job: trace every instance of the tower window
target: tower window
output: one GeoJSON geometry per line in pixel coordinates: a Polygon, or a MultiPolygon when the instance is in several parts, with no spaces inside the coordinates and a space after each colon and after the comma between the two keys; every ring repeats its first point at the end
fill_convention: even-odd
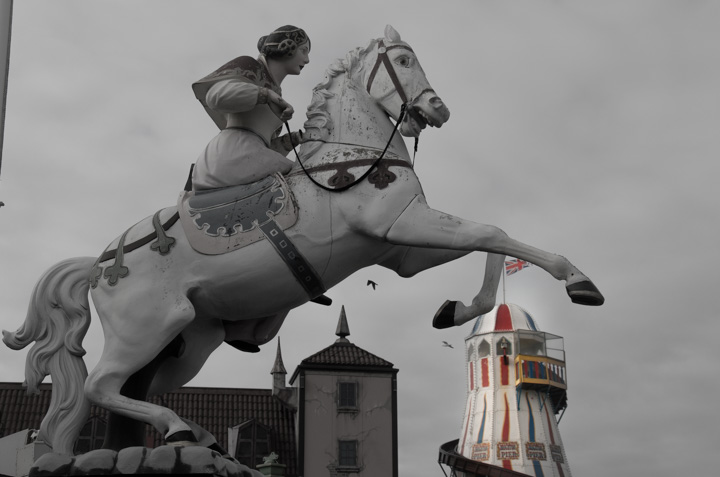
{"type": "Polygon", "coordinates": [[[357,452],[358,442],[357,440],[338,440],[338,463],[339,467],[348,467],[357,468],[358,466],[357,452]]]}
{"type": "Polygon", "coordinates": [[[497,347],[496,352],[498,356],[508,355],[508,356],[512,354],[512,344],[507,338],[503,337],[497,342],[497,347]]]}
{"type": "Polygon", "coordinates": [[[490,345],[484,338],[478,346],[478,353],[479,357],[484,357],[489,355],[490,353],[490,345]]]}
{"type": "Polygon", "coordinates": [[[358,383],[354,382],[338,382],[338,408],[342,410],[356,410],[358,406],[357,400],[358,390],[357,391],[358,383]]]}

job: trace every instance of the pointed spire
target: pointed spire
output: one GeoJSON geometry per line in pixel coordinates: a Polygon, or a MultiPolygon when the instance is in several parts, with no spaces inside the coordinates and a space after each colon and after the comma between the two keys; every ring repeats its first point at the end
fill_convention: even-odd
{"type": "Polygon", "coordinates": [[[286,375],[287,373],[283,363],[281,352],[280,337],[278,337],[278,342],[275,362],[271,372],[271,374],[281,374],[286,375]]]}
{"type": "Polygon", "coordinates": [[[335,335],[339,337],[336,341],[336,343],[349,343],[346,337],[350,335],[345,309],[343,304],[341,311],[337,327],[335,335]]]}

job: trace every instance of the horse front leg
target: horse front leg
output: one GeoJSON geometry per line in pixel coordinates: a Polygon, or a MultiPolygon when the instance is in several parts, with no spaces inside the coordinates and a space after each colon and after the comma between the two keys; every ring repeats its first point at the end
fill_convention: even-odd
{"type": "MultiPolygon", "coordinates": [[[[527,261],[545,270],[558,280],[565,280],[568,295],[574,303],[598,306],[604,302],[604,297],[586,275],[581,272],[569,261],[565,258],[522,243],[509,237],[505,232],[494,226],[476,223],[434,210],[427,205],[423,196],[418,194],[395,221],[384,238],[391,243],[416,247],[434,248],[463,251],[484,251],[498,256],[507,255],[527,261]]],[[[491,264],[491,279],[495,272],[499,280],[501,269],[497,270],[500,260],[496,257],[491,264]]]]}
{"type": "Polygon", "coordinates": [[[505,256],[493,253],[489,253],[487,257],[482,287],[480,291],[473,299],[471,305],[467,306],[461,302],[448,300],[440,307],[433,320],[433,327],[440,329],[448,328],[454,326],[459,326],[479,316],[489,312],[494,308],[497,298],[497,292],[504,264],[505,256]]]}
{"type": "MultiPolygon", "coordinates": [[[[470,305],[466,306],[462,302],[447,300],[437,313],[433,322],[433,326],[440,329],[460,325],[492,310],[496,303],[498,288],[504,263],[505,256],[490,253],[487,257],[481,290],[473,299],[470,305]]],[[[392,259],[380,264],[395,271],[402,277],[411,277],[420,272],[449,262],[466,255],[471,252],[462,250],[444,250],[409,247],[399,259],[392,259]]]]}

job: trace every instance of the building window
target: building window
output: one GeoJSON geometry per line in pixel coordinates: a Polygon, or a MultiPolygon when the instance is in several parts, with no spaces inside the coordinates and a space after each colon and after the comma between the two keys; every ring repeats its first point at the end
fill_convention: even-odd
{"type": "Polygon", "coordinates": [[[76,439],[74,450],[75,455],[83,454],[93,450],[102,448],[104,440],[106,428],[106,422],[102,419],[98,417],[91,417],[86,423],[81,430],[77,440],[76,439]]]}
{"type": "Polygon", "coordinates": [[[272,433],[270,429],[258,423],[254,420],[251,420],[237,427],[237,437],[235,453],[235,458],[244,465],[254,468],[259,464],[263,464],[263,458],[270,455],[272,447],[272,433]]]}
{"type": "Polygon", "coordinates": [[[357,468],[358,466],[357,452],[358,442],[357,440],[338,440],[338,466],[342,468],[357,468]]]}
{"type": "Polygon", "coordinates": [[[358,384],[355,382],[338,382],[338,408],[341,410],[357,410],[358,405],[357,401],[358,389],[358,384]]]}

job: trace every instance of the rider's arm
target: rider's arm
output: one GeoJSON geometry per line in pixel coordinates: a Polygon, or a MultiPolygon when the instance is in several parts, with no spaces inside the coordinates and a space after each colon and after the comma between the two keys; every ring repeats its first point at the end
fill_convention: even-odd
{"type": "Polygon", "coordinates": [[[228,79],[217,82],[209,89],[206,96],[206,104],[211,109],[223,113],[245,112],[251,110],[258,104],[267,98],[267,90],[254,84],[235,79],[228,79]]]}
{"type": "Polygon", "coordinates": [[[270,149],[271,149],[283,155],[287,155],[291,151],[293,150],[293,146],[298,147],[303,140],[302,131],[297,131],[292,133],[292,137],[288,134],[280,135],[276,133],[275,137],[271,141],[270,149]]]}
{"type": "Polygon", "coordinates": [[[236,79],[226,79],[218,82],[211,87],[206,95],[206,104],[211,109],[223,113],[245,112],[251,110],[258,104],[268,104],[273,112],[283,121],[288,121],[292,116],[295,110],[281,96],[272,90],[236,79]]]}

